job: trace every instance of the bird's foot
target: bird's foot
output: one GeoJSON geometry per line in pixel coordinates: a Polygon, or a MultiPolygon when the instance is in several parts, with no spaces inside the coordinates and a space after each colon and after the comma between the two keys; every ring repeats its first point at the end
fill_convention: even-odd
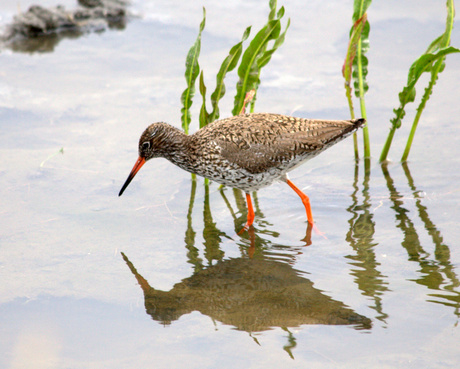
{"type": "Polygon", "coordinates": [[[308,223],[312,226],[313,230],[315,233],[316,234],[324,238],[325,239],[327,239],[326,235],[324,234],[326,233],[321,232],[318,228],[314,223],[310,223],[310,222],[308,223]]]}

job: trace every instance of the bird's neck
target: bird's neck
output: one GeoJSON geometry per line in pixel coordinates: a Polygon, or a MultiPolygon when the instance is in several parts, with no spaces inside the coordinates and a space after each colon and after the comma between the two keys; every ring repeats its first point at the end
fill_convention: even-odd
{"type": "Polygon", "coordinates": [[[170,133],[168,140],[168,149],[161,155],[174,164],[187,171],[193,172],[194,161],[193,159],[191,143],[191,135],[187,135],[182,131],[176,128],[174,128],[170,133]]]}

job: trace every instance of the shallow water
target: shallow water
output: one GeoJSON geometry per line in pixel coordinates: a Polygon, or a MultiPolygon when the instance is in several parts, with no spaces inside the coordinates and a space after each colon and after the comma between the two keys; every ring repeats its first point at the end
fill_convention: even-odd
{"type": "MultiPolygon", "coordinates": [[[[367,108],[373,155],[370,175],[365,175],[362,161],[355,167],[350,138],[291,173],[291,179],[310,196],[316,222],[326,239],[313,232],[309,240],[304,208],[297,196],[283,183],[257,192],[255,231],[236,235],[246,219],[244,195],[231,189],[191,181],[189,175],[160,158],[146,164],[120,199],[117,195],[137,156],[137,139],[144,128],[153,121],[168,121],[180,127],[180,96],[184,87],[184,57],[194,40],[202,14],[201,3],[135,1],[130,8],[134,15],[123,29],[58,39],[44,52],[19,52],[6,48],[0,52],[0,172],[2,203],[0,214],[0,368],[127,368],[151,367],[166,368],[303,367],[326,368],[454,368],[460,363],[459,226],[460,145],[458,136],[460,56],[451,55],[422,117],[407,166],[398,164],[415,110],[413,103],[390,151],[391,164],[381,167],[377,160],[410,65],[444,29],[445,1],[375,2],[368,13],[371,24],[367,108]]],[[[262,75],[256,110],[316,118],[341,119],[349,116],[341,75],[352,11],[352,1],[313,2],[293,1],[284,5],[291,24],[286,40],[262,75]]],[[[214,76],[229,48],[240,39],[247,24],[257,30],[268,15],[266,1],[206,3],[207,23],[202,42],[201,61],[209,91],[213,89],[214,76]]],[[[222,115],[230,114],[235,77],[231,76],[221,108],[222,115]]],[[[18,7],[8,1],[0,1],[1,23],[9,22],[18,7]]],[[[452,35],[452,45],[460,45],[458,24],[452,35]]],[[[193,118],[197,118],[199,99],[194,104],[193,118]]],[[[21,1],[21,10],[32,2],[21,1]]]]}

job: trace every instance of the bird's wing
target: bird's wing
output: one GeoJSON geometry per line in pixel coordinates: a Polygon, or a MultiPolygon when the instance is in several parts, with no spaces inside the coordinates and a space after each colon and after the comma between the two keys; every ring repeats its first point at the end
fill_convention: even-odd
{"type": "Polygon", "coordinates": [[[260,173],[274,167],[280,166],[292,160],[297,160],[302,161],[314,156],[328,147],[339,141],[348,135],[344,131],[349,129],[346,127],[333,125],[329,126],[310,127],[308,131],[279,133],[270,137],[265,135],[263,140],[248,140],[244,139],[231,141],[223,140],[217,143],[221,149],[221,156],[232,164],[245,169],[251,173],[260,173]]]}
{"type": "Polygon", "coordinates": [[[294,156],[303,155],[319,150],[323,147],[323,144],[317,142],[309,137],[299,137],[298,134],[284,134],[281,136],[277,137],[270,143],[255,143],[240,145],[234,142],[224,141],[218,143],[221,149],[221,153],[222,157],[232,164],[244,169],[253,174],[260,173],[274,167],[280,166],[294,158],[294,156]]]}
{"type": "Polygon", "coordinates": [[[245,169],[251,173],[259,173],[274,167],[281,166],[293,160],[299,162],[314,156],[328,147],[346,137],[358,127],[353,121],[346,121],[311,120],[264,114],[254,114],[244,117],[246,120],[235,121],[235,126],[239,126],[239,130],[235,129],[229,134],[222,134],[216,143],[223,158],[233,165],[245,169]]]}

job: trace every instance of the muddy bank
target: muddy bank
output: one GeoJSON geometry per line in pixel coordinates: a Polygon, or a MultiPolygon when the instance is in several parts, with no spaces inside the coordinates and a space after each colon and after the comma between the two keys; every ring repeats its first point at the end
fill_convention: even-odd
{"type": "Polygon", "coordinates": [[[109,28],[122,29],[126,26],[128,2],[123,0],[78,0],[77,8],[69,10],[60,5],[49,8],[45,8],[39,5],[31,5],[27,11],[15,16],[12,23],[5,26],[0,39],[3,46],[19,52],[47,52],[52,51],[57,43],[63,38],[74,38],[89,32],[100,32],[109,28]]]}

